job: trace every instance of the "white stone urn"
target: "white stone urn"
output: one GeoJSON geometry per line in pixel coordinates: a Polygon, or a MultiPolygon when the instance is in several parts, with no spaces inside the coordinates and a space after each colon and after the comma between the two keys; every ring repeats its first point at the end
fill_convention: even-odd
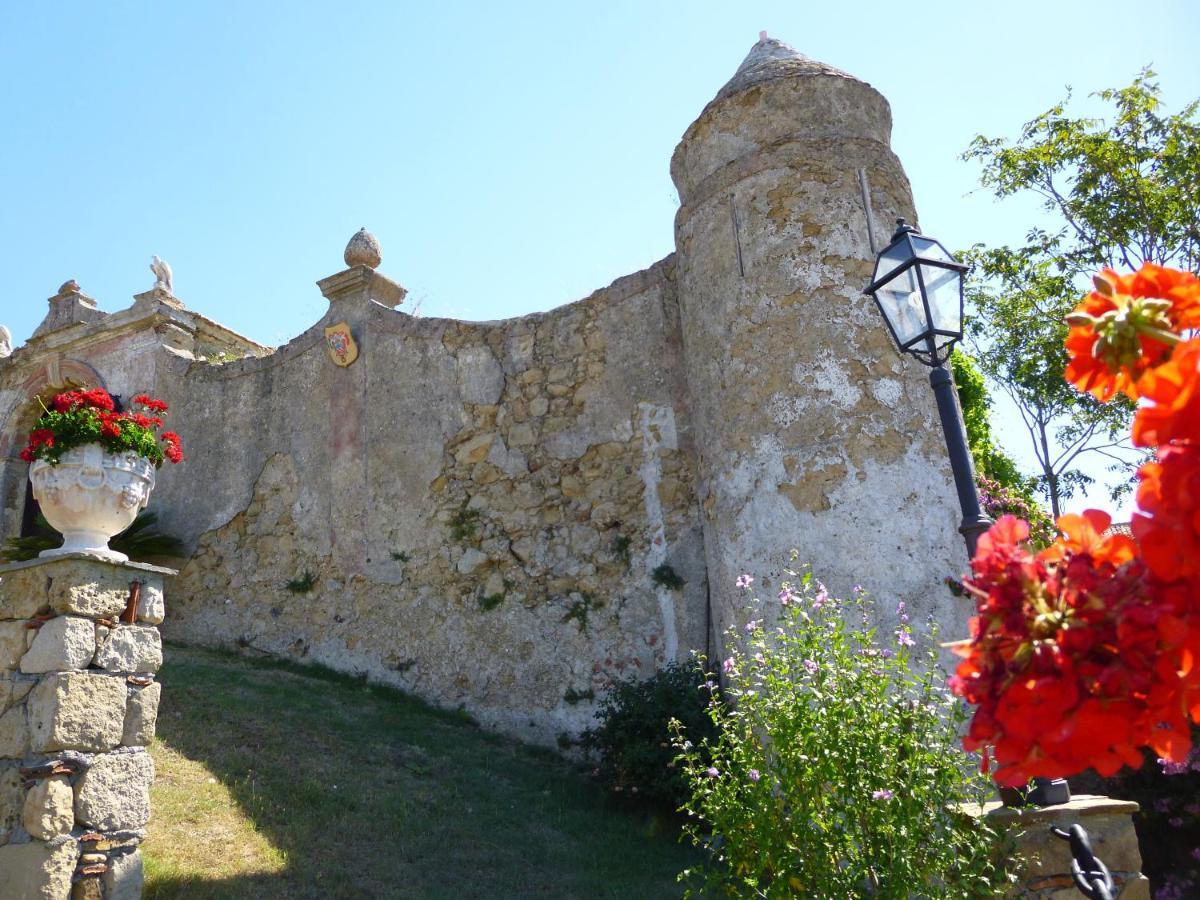
{"type": "Polygon", "coordinates": [[[74,553],[86,553],[118,562],[128,561],[127,555],[109,549],[108,541],[129,526],[147,503],[155,482],[155,467],[150,460],[133,453],[113,454],[98,444],[88,444],[66,451],[55,466],[41,458],[31,463],[30,474],[34,495],[47,522],[64,536],[63,546],[40,552],[42,558],[74,553]]]}

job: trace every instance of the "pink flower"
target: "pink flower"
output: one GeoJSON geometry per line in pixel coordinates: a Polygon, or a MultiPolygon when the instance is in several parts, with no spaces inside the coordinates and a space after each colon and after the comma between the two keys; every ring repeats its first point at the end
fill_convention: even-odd
{"type": "Polygon", "coordinates": [[[736,587],[740,589],[747,589],[754,583],[754,578],[748,574],[744,573],[739,575],[735,583],[736,587]]]}
{"type": "Polygon", "coordinates": [[[735,667],[735,662],[732,657],[724,660],[722,664],[722,669],[725,674],[729,674],[733,672],[735,667]]]}
{"type": "Polygon", "coordinates": [[[719,777],[720,773],[718,769],[714,767],[708,767],[705,771],[706,776],[710,778],[714,778],[719,777]]]}
{"type": "Polygon", "coordinates": [[[753,768],[748,771],[748,778],[753,782],[758,782],[761,776],[758,770],[753,768]]]}
{"type": "Polygon", "coordinates": [[[896,631],[896,640],[899,645],[903,647],[910,647],[915,646],[915,641],[912,637],[908,627],[903,627],[896,631]]]}
{"type": "Polygon", "coordinates": [[[778,592],[778,598],[781,604],[785,606],[792,602],[796,598],[790,587],[786,586],[778,592]]]}
{"type": "Polygon", "coordinates": [[[886,801],[891,799],[894,795],[890,789],[884,789],[880,790],[877,790],[872,793],[872,799],[877,800],[882,800],[886,801]]]}
{"type": "Polygon", "coordinates": [[[811,675],[815,674],[818,670],[818,665],[813,659],[804,659],[803,665],[807,673],[811,675]]]}

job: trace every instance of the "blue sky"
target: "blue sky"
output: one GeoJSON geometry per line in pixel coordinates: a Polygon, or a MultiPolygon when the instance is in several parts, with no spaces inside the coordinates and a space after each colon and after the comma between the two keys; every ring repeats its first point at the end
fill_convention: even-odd
{"type": "Polygon", "coordinates": [[[177,294],[191,307],[267,344],[283,343],[319,318],[326,304],[312,282],[341,269],[344,243],[363,224],[379,237],[385,272],[406,286],[422,314],[492,320],[568,303],[671,252],[676,195],[667,170],[671,152],[686,127],[736,68],[762,29],[873,84],[891,100],[894,118],[893,144],[912,181],[922,226],[951,246],[1018,240],[1037,213],[1031,204],[972,194],[978,171],[957,158],[974,134],[1009,135],[1073,87],[1078,95],[1126,83],[1146,63],[1157,70],[1171,111],[1200,95],[1195,39],[1200,32],[1200,4],[1185,0],[1035,2],[984,3],[616,2],[599,3],[106,3],[6,4],[0,14],[0,316],[21,343],[46,313],[45,299],[72,276],[109,312],[122,308],[154,281],[147,267],[153,253],[172,263],[177,294]]]}

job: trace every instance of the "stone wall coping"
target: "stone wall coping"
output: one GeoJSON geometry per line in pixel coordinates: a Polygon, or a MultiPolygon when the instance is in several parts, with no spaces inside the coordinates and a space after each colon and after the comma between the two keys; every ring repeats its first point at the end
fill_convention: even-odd
{"type": "Polygon", "coordinates": [[[10,572],[51,564],[66,560],[81,560],[139,572],[151,573],[169,576],[174,576],[178,574],[178,570],[135,561],[118,562],[92,554],[76,552],[51,557],[39,558],[0,565],[0,576],[10,572]]]}
{"type": "Polygon", "coordinates": [[[1056,822],[1068,819],[1107,815],[1134,815],[1139,809],[1137,802],[1120,800],[1100,795],[1074,795],[1068,803],[1043,807],[1005,807],[998,799],[982,804],[970,803],[960,804],[960,809],[967,814],[978,817],[982,815],[997,823],[1027,825],[1056,822]]]}

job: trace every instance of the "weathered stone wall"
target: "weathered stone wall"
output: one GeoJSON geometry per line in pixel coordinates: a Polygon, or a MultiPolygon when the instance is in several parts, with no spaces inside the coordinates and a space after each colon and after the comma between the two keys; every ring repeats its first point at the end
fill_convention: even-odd
{"type": "Polygon", "coordinates": [[[186,442],[187,462],[162,469],[152,503],[165,530],[184,538],[190,555],[174,585],[170,636],[317,662],[402,686],[440,705],[463,707],[490,726],[547,744],[590,725],[595,698],[613,678],[716,647],[718,631],[740,617],[732,582],[742,570],[770,577],[794,546],[836,592],[860,583],[881,600],[883,619],[900,599],[959,634],[966,622],[940,581],[965,563],[950,475],[925,372],[894,354],[877,313],[861,294],[872,263],[858,178],[865,169],[880,222],[913,212],[908,182],[888,146],[891,113],[874,89],[769,39],[757,44],[738,73],[686,132],[671,166],[683,203],[676,220],[676,254],[579,302],[542,314],[487,324],[416,318],[392,309],[404,290],[373,270],[379,258],[346,259],[350,268],[319,283],[331,306],[322,321],[274,352],[221,329],[159,289],[140,296],[131,309],[105,317],[65,285],[38,335],[0,365],[0,492],[7,535],[19,526],[27,468],[16,458],[39,391],[73,381],[99,384],[124,395],[150,390],[172,403],[171,425],[186,442]],[[326,344],[325,329],[342,323],[357,342],[357,360],[339,367],[326,344]]]}
{"type": "Polygon", "coordinates": [[[161,687],[153,678],[163,659],[157,624],[163,620],[162,577],[171,571],[137,564],[121,565],[73,555],[0,567],[0,900],[79,897],[100,900],[134,900],[141,896],[142,864],[138,848],[150,817],[149,791],[155,768],[145,747],[153,740],[161,687]]]}
{"type": "Polygon", "coordinates": [[[193,541],[196,551],[172,587],[173,605],[169,635],[315,661],[403,686],[443,706],[462,706],[493,727],[547,743],[589,724],[593,698],[613,676],[647,671],[705,644],[706,582],[679,348],[670,259],[567,308],[510,322],[474,324],[412,317],[361,298],[335,301],[326,319],[272,356],[215,366],[195,362],[160,380],[158,389],[173,405],[173,425],[193,443],[184,478],[164,477],[155,501],[168,529],[193,541]],[[352,321],[361,356],[348,369],[334,367],[324,346],[323,327],[344,318],[352,321]],[[668,585],[670,570],[686,579],[681,588],[668,585]]]}

